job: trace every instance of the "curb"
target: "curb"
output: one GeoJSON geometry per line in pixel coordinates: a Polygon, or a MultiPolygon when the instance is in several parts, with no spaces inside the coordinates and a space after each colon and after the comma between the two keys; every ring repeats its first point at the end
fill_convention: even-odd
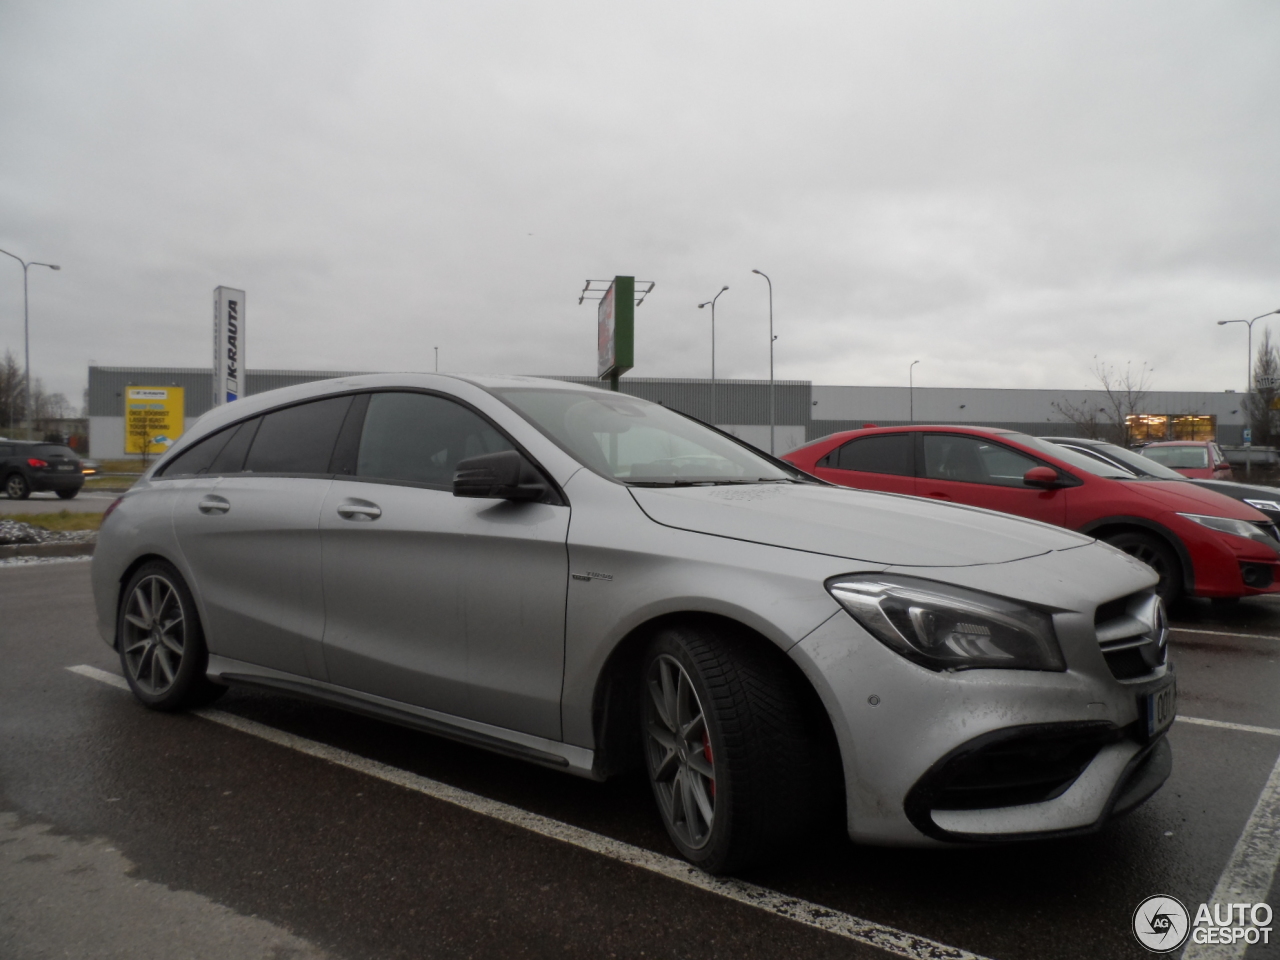
{"type": "Polygon", "coordinates": [[[65,542],[34,544],[22,544],[0,545],[0,559],[24,556],[51,557],[92,555],[96,544],[92,541],[82,541],[80,542],[65,542]]]}

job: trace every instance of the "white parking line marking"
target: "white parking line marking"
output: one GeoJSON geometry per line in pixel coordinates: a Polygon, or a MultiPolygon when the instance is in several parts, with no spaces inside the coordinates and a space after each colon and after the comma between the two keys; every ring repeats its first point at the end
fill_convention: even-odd
{"type": "MultiPolygon", "coordinates": [[[[1277,761],[1257,803],[1208,902],[1213,903],[1266,903],[1280,860],[1280,760],[1277,761]]],[[[1183,952],[1183,960],[1241,960],[1248,946],[1245,940],[1237,940],[1230,944],[1198,944],[1192,941],[1183,952]]]]}
{"type": "Polygon", "coordinates": [[[1280,729],[1227,722],[1209,719],[1181,716],[1174,718],[1179,722],[1233,730],[1239,732],[1244,732],[1275,736],[1280,736],[1280,729]]]}
{"type": "Polygon", "coordinates": [[[1248,633],[1198,629],[1185,627],[1170,627],[1170,632],[1177,633],[1188,633],[1265,640],[1280,641],[1280,637],[1267,635],[1260,635],[1248,633]]]}
{"type": "MultiPolygon", "coordinates": [[[[241,732],[527,830],[614,859],[725,898],[911,960],[986,960],[981,956],[743,881],[710,876],[685,862],[594,833],[412,773],[215,709],[192,711],[198,716],[241,732]]],[[[85,664],[66,668],[82,676],[127,690],[129,684],[120,676],[85,664]]]]}

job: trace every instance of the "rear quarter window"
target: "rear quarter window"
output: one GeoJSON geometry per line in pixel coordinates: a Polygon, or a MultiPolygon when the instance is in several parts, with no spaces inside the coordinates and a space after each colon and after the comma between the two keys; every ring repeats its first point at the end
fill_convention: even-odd
{"type": "Polygon", "coordinates": [[[337,439],[352,399],[350,395],[323,399],[288,407],[265,414],[253,442],[244,465],[245,473],[328,474],[337,439]]]}

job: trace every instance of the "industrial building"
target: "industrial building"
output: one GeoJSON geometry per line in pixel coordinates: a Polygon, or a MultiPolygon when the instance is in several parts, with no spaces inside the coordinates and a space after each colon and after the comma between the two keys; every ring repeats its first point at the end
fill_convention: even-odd
{"type": "MultiPolygon", "coordinates": [[[[896,387],[816,385],[808,381],[780,380],[774,383],[775,449],[780,454],[826,434],[872,423],[882,426],[923,423],[1001,427],[1041,435],[1082,435],[1087,431],[1062,412],[1106,409],[1106,394],[1097,390],[896,387]]],[[[207,368],[93,367],[89,368],[88,411],[90,455],[100,459],[126,458],[125,404],[128,388],[183,387],[186,427],[212,406],[212,371],[207,368]]],[[[766,451],[769,447],[770,389],[769,381],[650,378],[624,376],[619,383],[621,391],[658,402],[717,425],[766,451]]],[[[1152,391],[1144,395],[1131,420],[1131,434],[1140,439],[1215,439],[1226,445],[1240,444],[1245,423],[1244,395],[1233,392],[1192,392],[1152,391]]],[[[244,391],[249,395],[299,383],[351,375],[355,371],[247,370],[244,391]]],[[[600,383],[592,377],[564,376],[550,378],[585,384],[600,383]]]]}

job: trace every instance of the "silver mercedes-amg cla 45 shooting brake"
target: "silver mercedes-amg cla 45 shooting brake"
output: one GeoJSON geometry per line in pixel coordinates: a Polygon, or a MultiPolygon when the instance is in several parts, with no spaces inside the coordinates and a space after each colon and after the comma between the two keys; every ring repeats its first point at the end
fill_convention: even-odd
{"type": "Polygon", "coordinates": [[[935,845],[1052,837],[1093,830],[1148,798],[1170,774],[1175,688],[1154,572],[1122,552],[1074,532],[998,513],[828,485],[669,408],[617,393],[532,378],[403,374],[358,376],[292,387],[243,399],[207,413],[106,515],[92,566],[99,625],[139,701],[161,711],[207,703],[230,684],[300,695],[597,780],[634,766],[645,767],[667,831],[684,858],[709,871],[727,871],[790,850],[823,810],[841,810],[850,837],[869,843],[935,845]]]}

